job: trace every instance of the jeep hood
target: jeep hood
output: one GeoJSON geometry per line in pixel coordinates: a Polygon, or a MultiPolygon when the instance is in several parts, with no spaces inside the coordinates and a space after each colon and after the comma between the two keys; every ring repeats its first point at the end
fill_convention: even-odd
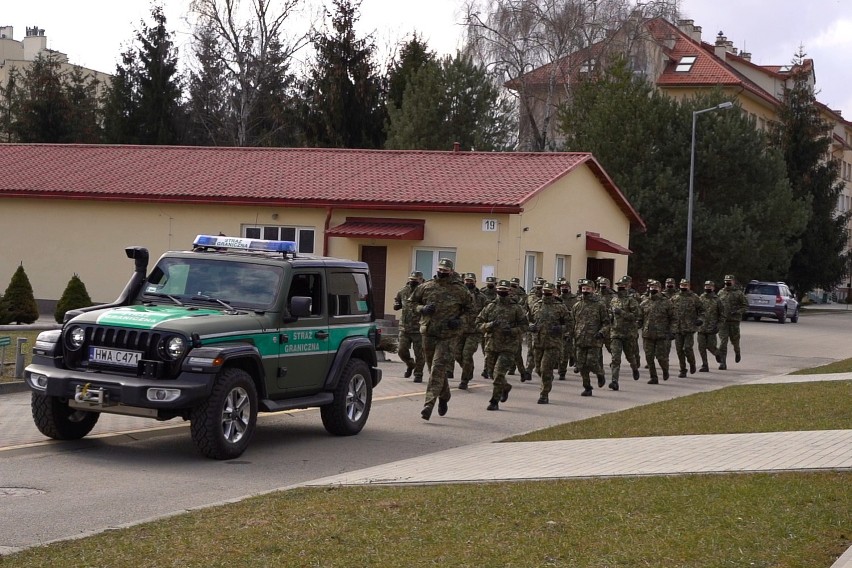
{"type": "Polygon", "coordinates": [[[133,305],[92,311],[80,315],[71,320],[74,323],[152,330],[194,332],[210,333],[218,330],[236,331],[242,329],[252,329],[265,328],[264,322],[269,322],[271,313],[261,315],[253,312],[230,312],[214,309],[189,306],[158,306],[133,305]]]}

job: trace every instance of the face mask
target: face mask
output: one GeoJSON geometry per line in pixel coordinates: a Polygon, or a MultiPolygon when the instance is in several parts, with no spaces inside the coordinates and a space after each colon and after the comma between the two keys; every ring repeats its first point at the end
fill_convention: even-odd
{"type": "Polygon", "coordinates": [[[487,283],[487,288],[492,289],[496,288],[495,287],[495,284],[493,284],[489,283],[488,285],[487,283]]]}
{"type": "Polygon", "coordinates": [[[564,295],[570,294],[570,290],[566,288],[562,288],[564,289],[561,289],[561,294],[564,295]]]}
{"type": "Polygon", "coordinates": [[[619,294],[621,294],[626,293],[626,289],[623,287],[618,287],[617,290],[619,294]]]}
{"type": "Polygon", "coordinates": [[[502,291],[497,291],[497,295],[500,297],[508,297],[509,293],[509,292],[505,290],[500,290],[502,291]]]}
{"type": "Polygon", "coordinates": [[[686,288],[680,288],[680,291],[683,293],[687,292],[688,289],[686,288]]]}
{"type": "Polygon", "coordinates": [[[706,288],[705,291],[705,293],[712,293],[713,291],[714,290],[710,288],[706,288]]]}
{"type": "Polygon", "coordinates": [[[543,297],[548,297],[548,298],[553,296],[553,294],[549,292],[544,292],[542,293],[543,297]]]}
{"type": "Polygon", "coordinates": [[[730,282],[725,282],[725,287],[731,287],[732,285],[732,283],[730,282]]]}
{"type": "Polygon", "coordinates": [[[476,288],[476,285],[473,283],[466,283],[465,286],[470,290],[472,290],[476,288]]]}
{"type": "Polygon", "coordinates": [[[591,291],[582,291],[582,295],[585,297],[587,297],[591,296],[591,291]]]}
{"type": "Polygon", "coordinates": [[[650,289],[649,291],[651,295],[657,294],[660,291],[656,289],[650,289]]]}
{"type": "Polygon", "coordinates": [[[670,290],[674,289],[674,286],[672,285],[667,285],[666,288],[670,290]]]}
{"type": "Polygon", "coordinates": [[[419,282],[417,281],[409,281],[409,283],[408,283],[411,288],[416,288],[419,284],[419,282]]]}
{"type": "Polygon", "coordinates": [[[450,272],[438,272],[437,275],[438,278],[448,278],[450,274],[448,273],[450,272]]]}

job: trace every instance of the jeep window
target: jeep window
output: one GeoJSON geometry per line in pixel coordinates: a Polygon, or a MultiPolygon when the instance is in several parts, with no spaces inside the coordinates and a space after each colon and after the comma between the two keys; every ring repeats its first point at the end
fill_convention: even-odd
{"type": "Polygon", "coordinates": [[[330,316],[362,315],[370,313],[369,288],[366,274],[351,272],[332,272],[329,277],[329,292],[330,316]]]}
{"type": "Polygon", "coordinates": [[[312,299],[311,316],[320,316],[323,312],[323,301],[322,280],[319,273],[296,273],[293,277],[288,294],[288,307],[291,299],[295,296],[306,296],[312,299]]]}
{"type": "Polygon", "coordinates": [[[151,273],[144,291],[145,294],[168,294],[184,301],[206,298],[226,302],[232,306],[263,310],[273,307],[277,294],[281,287],[283,270],[279,267],[240,262],[225,262],[206,259],[163,258],[151,273]]]}

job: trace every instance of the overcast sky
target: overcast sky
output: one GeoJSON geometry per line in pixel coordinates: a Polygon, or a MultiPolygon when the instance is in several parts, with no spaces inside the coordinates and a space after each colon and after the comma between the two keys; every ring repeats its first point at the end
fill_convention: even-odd
{"type": "MultiPolygon", "coordinates": [[[[852,119],[852,0],[682,0],[681,13],[703,28],[703,40],[712,44],[719,30],[738,48],[752,53],[752,61],[760,65],[789,63],[799,46],[803,45],[808,57],[814,59],[819,100],[832,108],[842,110],[847,121],[852,119]]],[[[0,9],[0,25],[14,25],[15,40],[24,38],[26,26],[43,28],[48,39],[48,47],[68,54],[71,62],[109,73],[113,72],[122,46],[132,39],[141,19],[148,19],[150,0],[60,0],[8,1],[0,9]]],[[[431,48],[440,53],[454,53],[461,35],[461,0],[362,0],[360,29],[362,33],[373,32],[377,45],[383,48],[416,29],[428,42],[431,48]]],[[[176,42],[182,49],[188,42],[188,25],[185,18],[189,0],[164,0],[168,28],[176,32],[176,42]]]]}

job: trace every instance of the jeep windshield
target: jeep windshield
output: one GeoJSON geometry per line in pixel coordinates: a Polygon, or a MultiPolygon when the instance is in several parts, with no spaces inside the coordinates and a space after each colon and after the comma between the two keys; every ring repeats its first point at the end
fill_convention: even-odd
{"type": "Polygon", "coordinates": [[[161,259],[150,274],[142,294],[142,301],[162,301],[175,304],[192,303],[217,304],[223,308],[237,307],[260,311],[270,309],[275,305],[283,277],[283,269],[279,267],[231,260],[226,261],[201,258],[166,257],[161,259]]]}

